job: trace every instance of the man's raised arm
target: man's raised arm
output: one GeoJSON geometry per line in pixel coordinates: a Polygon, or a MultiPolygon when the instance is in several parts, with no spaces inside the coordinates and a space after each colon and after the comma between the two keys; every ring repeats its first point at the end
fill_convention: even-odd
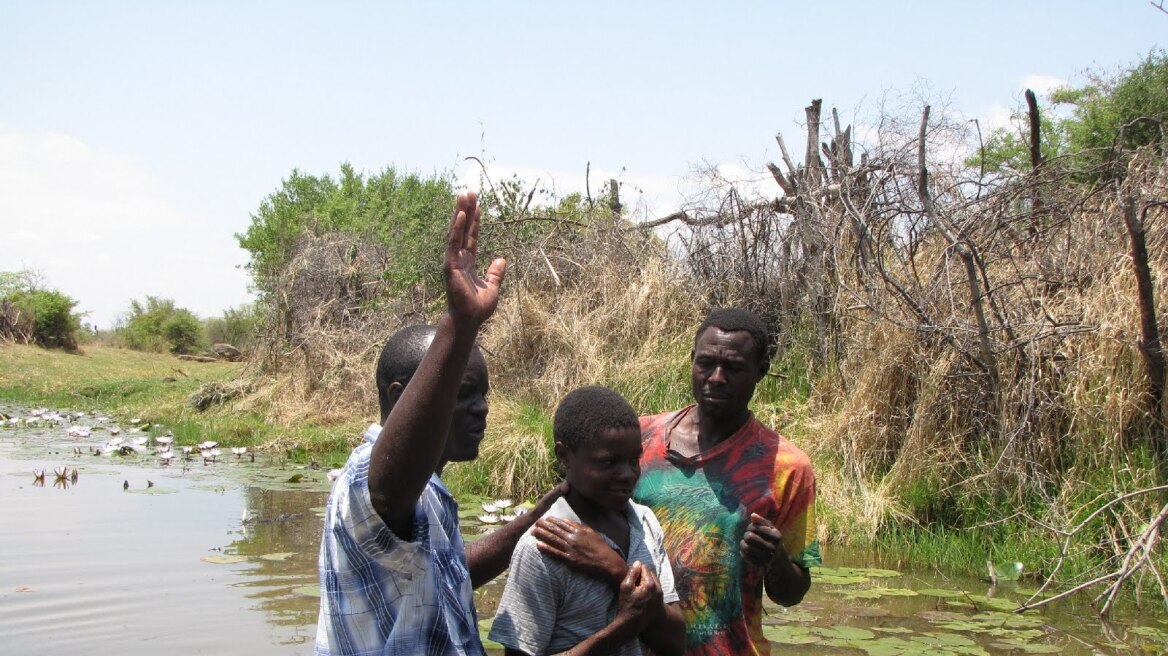
{"type": "Polygon", "coordinates": [[[480,218],[476,195],[469,192],[458,196],[447,240],[444,264],[447,314],[439,321],[435,335],[418,368],[388,416],[373,447],[369,468],[369,491],[372,504],[388,527],[401,539],[412,540],[412,524],[416,503],[442,457],[459,386],[479,330],[496,308],[507,263],[503,258],[494,259],[481,279],[475,271],[480,218]]]}

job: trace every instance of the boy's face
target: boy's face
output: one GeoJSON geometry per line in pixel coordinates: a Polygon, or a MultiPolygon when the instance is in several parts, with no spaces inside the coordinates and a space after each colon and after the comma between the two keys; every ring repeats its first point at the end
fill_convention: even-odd
{"type": "Polygon", "coordinates": [[[452,414],[451,422],[443,458],[443,462],[457,462],[474,460],[478,456],[480,445],[484,437],[489,406],[486,399],[489,389],[489,379],[486,362],[481,353],[477,349],[472,352],[459,388],[458,394],[452,414]]]}
{"type": "Polygon", "coordinates": [[[591,440],[579,445],[573,452],[561,443],[556,444],[557,455],[566,472],[572,490],[581,496],[608,510],[622,510],[631,497],[639,477],[642,448],[640,428],[625,428],[611,428],[602,431],[591,440]]]}

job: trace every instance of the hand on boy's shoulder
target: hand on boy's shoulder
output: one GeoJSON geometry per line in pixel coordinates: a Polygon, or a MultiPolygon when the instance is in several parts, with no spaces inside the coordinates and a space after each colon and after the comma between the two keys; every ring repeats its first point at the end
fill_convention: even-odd
{"type": "Polygon", "coordinates": [[[561,562],[573,571],[617,585],[626,575],[628,568],[623,558],[603,538],[599,533],[590,527],[570,520],[554,517],[545,517],[536,522],[531,535],[536,538],[539,551],[561,562]]]}

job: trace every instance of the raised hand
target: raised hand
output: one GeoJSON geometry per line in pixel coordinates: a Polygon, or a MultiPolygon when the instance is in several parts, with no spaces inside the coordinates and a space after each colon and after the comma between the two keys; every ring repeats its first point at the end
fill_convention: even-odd
{"type": "Polygon", "coordinates": [[[750,523],[740,543],[740,548],[743,559],[749,563],[758,567],[767,568],[779,557],[785,557],[786,553],[782,545],[782,534],[773,523],[756,513],[752,513],[750,523]]]}
{"type": "Polygon", "coordinates": [[[497,306],[500,287],[508,265],[504,258],[496,258],[488,267],[482,278],[477,277],[476,261],[480,224],[480,211],[475,192],[465,192],[457,197],[455,212],[448,235],[444,268],[448,312],[457,323],[468,322],[476,329],[491,316],[497,306]]]}

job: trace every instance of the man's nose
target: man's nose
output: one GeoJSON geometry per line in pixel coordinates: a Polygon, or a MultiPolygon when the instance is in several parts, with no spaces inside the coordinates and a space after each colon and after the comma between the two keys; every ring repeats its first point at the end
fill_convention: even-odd
{"type": "Polygon", "coordinates": [[[481,397],[471,406],[470,411],[475,414],[483,416],[487,416],[489,412],[489,403],[485,397],[481,397]]]}
{"type": "Polygon", "coordinates": [[[725,383],[726,380],[724,368],[719,365],[714,367],[709,376],[709,381],[713,383],[725,383]]]}

